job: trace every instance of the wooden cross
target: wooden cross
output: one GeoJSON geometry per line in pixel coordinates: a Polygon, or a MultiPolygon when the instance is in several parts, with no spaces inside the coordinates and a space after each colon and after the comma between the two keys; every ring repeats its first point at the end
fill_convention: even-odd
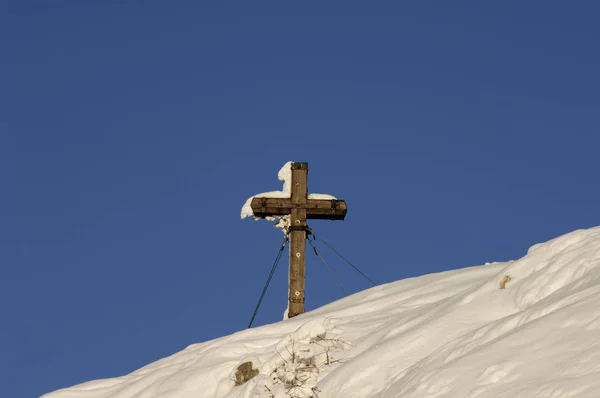
{"type": "Polygon", "coordinates": [[[344,220],[347,210],[345,200],[327,199],[309,199],[307,183],[308,163],[294,162],[291,166],[291,198],[275,198],[257,197],[252,200],[251,207],[255,216],[263,218],[271,216],[277,216],[290,215],[289,240],[290,238],[289,257],[289,297],[288,318],[304,313],[305,291],[305,261],[307,230],[306,219],[319,219],[344,220]]]}

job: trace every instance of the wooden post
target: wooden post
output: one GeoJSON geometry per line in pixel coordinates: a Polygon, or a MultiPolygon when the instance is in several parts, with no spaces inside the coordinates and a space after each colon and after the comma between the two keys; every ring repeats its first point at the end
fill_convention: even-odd
{"type": "Polygon", "coordinates": [[[306,243],[306,209],[302,207],[306,205],[307,197],[307,185],[308,163],[292,163],[291,192],[291,200],[292,204],[290,224],[289,283],[289,297],[288,318],[293,317],[304,312],[305,290],[305,265],[306,243]]]}
{"type": "Polygon", "coordinates": [[[252,199],[251,204],[252,211],[255,217],[266,217],[290,215],[289,237],[290,241],[289,252],[289,281],[288,304],[288,317],[291,318],[304,312],[305,295],[305,263],[307,230],[307,219],[317,219],[344,220],[347,210],[345,200],[329,199],[309,199],[307,183],[308,175],[308,163],[294,162],[291,166],[291,198],[256,197],[252,199]]]}

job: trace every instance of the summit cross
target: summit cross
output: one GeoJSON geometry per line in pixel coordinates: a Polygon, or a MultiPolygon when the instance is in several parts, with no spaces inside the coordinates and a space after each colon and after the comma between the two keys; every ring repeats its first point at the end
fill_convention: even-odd
{"type": "Polygon", "coordinates": [[[345,200],[329,199],[309,199],[307,182],[308,170],[308,163],[302,162],[292,162],[291,167],[291,194],[289,198],[256,197],[251,200],[251,207],[255,217],[264,218],[274,216],[290,215],[290,225],[288,230],[290,243],[289,252],[289,294],[288,318],[304,313],[305,291],[305,262],[307,231],[307,219],[317,219],[344,220],[347,210],[345,200]]]}

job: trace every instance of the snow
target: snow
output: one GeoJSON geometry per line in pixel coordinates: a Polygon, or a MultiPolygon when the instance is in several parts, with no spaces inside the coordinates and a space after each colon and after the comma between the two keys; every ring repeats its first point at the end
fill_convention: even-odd
{"type": "Polygon", "coordinates": [[[322,200],[336,200],[337,198],[331,195],[327,194],[311,193],[313,194],[308,194],[307,198],[309,199],[322,200]]]}
{"type": "MultiPolygon", "coordinates": [[[[251,206],[252,199],[257,198],[290,198],[291,194],[291,171],[292,161],[287,161],[278,172],[278,179],[284,183],[281,191],[274,191],[261,193],[253,196],[247,199],[241,210],[241,218],[243,219],[248,217],[257,220],[260,218],[254,216],[251,206]]],[[[284,229],[283,226],[290,226],[286,216],[281,217],[268,217],[267,220],[272,221],[277,221],[276,227],[284,229]]],[[[337,198],[329,194],[313,193],[307,196],[308,199],[334,200],[337,198]]]]}
{"type": "Polygon", "coordinates": [[[324,398],[462,397],[598,397],[600,387],[600,227],[576,231],[532,247],[524,257],[515,261],[499,262],[407,279],[369,289],[294,318],[191,346],[182,351],[119,378],[93,381],[45,395],[44,398],[156,397],[203,398],[317,397],[324,398]],[[239,386],[234,386],[234,375],[238,365],[250,360],[259,375],[239,386]],[[510,278],[502,289],[501,282],[510,278]]]}
{"type": "Polygon", "coordinates": [[[291,169],[292,161],[287,161],[278,172],[278,179],[283,182],[283,186],[281,191],[276,191],[266,192],[256,195],[250,197],[246,201],[241,210],[241,219],[248,217],[255,219],[259,219],[254,216],[251,206],[252,199],[256,197],[275,198],[289,198],[291,194],[291,169]]]}

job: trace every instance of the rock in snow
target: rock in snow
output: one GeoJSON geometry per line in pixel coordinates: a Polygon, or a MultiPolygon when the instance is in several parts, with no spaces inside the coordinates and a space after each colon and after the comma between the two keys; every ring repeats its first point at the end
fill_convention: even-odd
{"type": "Polygon", "coordinates": [[[194,345],[125,376],[89,382],[48,394],[43,398],[116,397],[206,398],[309,397],[332,398],[447,397],[600,397],[600,227],[576,231],[532,247],[526,256],[516,261],[497,263],[422,276],[372,288],[292,319],[240,332],[218,339],[194,345]],[[242,363],[259,374],[236,387],[236,371],[242,363]]]}

